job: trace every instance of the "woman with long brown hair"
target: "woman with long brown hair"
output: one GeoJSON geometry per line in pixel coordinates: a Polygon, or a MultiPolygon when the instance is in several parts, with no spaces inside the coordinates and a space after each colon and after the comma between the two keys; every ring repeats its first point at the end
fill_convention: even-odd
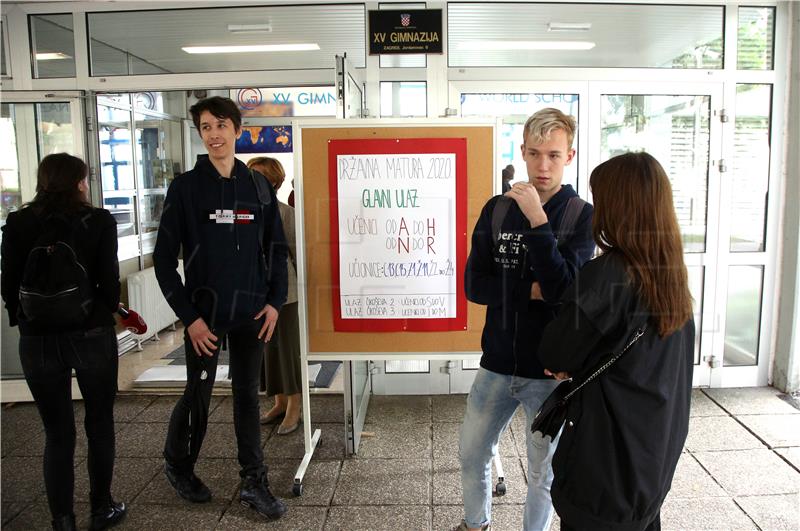
{"type": "Polygon", "coordinates": [[[582,379],[610,354],[622,351],[636,329],[645,329],[644,334],[612,365],[573,396],[568,405],[566,420],[553,461],[554,479],[551,489],[554,506],[561,519],[561,530],[594,529],[635,531],[660,529],[660,509],[669,487],[688,432],[695,336],[692,303],[669,179],[658,161],[647,153],[629,153],[612,158],[595,168],[589,180],[594,200],[593,236],[603,254],[585,265],[564,297],[558,317],[546,328],[538,356],[550,374],[559,379],[574,376],[582,379]]]}
{"type": "Polygon", "coordinates": [[[44,482],[54,530],[76,530],[74,507],[74,455],[76,436],[70,377],[74,371],[84,402],[84,425],[88,441],[88,466],[91,505],[90,530],[106,529],[119,523],[126,514],[126,504],[112,500],[111,487],[115,456],[114,403],[117,390],[118,356],[114,317],[120,296],[116,222],[108,210],[93,208],[88,199],[88,168],[83,160],[63,152],[44,157],[38,167],[36,195],[31,202],[9,215],[3,230],[1,257],[2,291],[11,326],[18,325],[20,332],[19,351],[23,372],[44,424],[46,438],[43,462],[44,482]]]}

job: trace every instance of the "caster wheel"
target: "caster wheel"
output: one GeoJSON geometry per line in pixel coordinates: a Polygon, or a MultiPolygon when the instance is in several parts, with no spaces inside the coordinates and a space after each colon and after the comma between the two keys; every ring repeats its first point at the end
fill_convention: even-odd
{"type": "Polygon", "coordinates": [[[506,484],[501,482],[496,485],[496,492],[498,496],[502,496],[506,494],[506,484]]]}
{"type": "Polygon", "coordinates": [[[323,439],[320,437],[317,442],[316,447],[318,448],[322,447],[323,443],[323,439]]]}
{"type": "Polygon", "coordinates": [[[293,486],[292,491],[295,497],[296,496],[301,496],[303,491],[303,485],[300,483],[295,483],[293,486]]]}

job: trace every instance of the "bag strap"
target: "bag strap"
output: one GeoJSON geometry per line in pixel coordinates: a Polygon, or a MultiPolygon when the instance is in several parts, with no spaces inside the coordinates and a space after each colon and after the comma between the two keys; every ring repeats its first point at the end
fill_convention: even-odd
{"type": "Polygon", "coordinates": [[[253,169],[248,169],[252,181],[256,189],[261,211],[261,222],[258,226],[258,240],[266,257],[266,249],[263,248],[263,242],[266,222],[265,215],[265,207],[272,203],[270,191],[267,187],[272,187],[265,176],[260,175],[257,177],[253,169]]]}
{"type": "Polygon", "coordinates": [[[587,378],[563,398],[564,402],[568,401],[570,397],[591,381],[593,380],[614,363],[640,339],[647,329],[647,325],[644,324],[634,332],[634,334],[625,347],[618,353],[614,355],[606,362],[598,368],[587,378]]]}
{"type": "Polygon", "coordinates": [[[270,190],[271,185],[263,175],[259,174],[260,178],[257,178],[253,169],[249,169],[249,173],[252,181],[256,189],[259,202],[265,206],[270,205],[272,200],[270,190]]]}
{"type": "Polygon", "coordinates": [[[578,196],[574,196],[569,198],[566,205],[558,228],[555,235],[558,241],[559,246],[563,244],[569,236],[573,233],[578,220],[587,202],[582,199],[578,196]]]}
{"type": "Polygon", "coordinates": [[[496,245],[501,227],[513,200],[505,196],[500,196],[495,204],[492,214],[491,224],[493,245],[496,245]]]}

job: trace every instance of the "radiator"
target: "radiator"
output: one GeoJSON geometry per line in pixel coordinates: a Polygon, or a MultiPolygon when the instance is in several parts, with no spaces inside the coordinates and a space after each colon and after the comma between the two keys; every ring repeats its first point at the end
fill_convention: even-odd
{"type": "MultiPolygon", "coordinates": [[[[141,342],[151,338],[159,339],[158,332],[168,327],[174,328],[174,324],[178,319],[176,315],[165,299],[158,284],[155,274],[154,268],[151,267],[139,272],[129,275],[127,279],[129,307],[140,313],[147,325],[147,333],[135,336],[141,351],[141,342]]],[[[178,271],[183,279],[183,263],[179,260],[178,271]]]]}

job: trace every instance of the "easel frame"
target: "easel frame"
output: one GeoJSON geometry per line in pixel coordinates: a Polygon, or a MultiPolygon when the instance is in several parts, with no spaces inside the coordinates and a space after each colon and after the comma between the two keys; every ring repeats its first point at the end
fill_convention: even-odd
{"type": "MultiPolygon", "coordinates": [[[[311,180],[305,177],[307,171],[315,173],[313,179],[327,182],[327,168],[323,171],[306,160],[306,156],[327,161],[327,151],[318,138],[310,138],[314,132],[323,131],[329,138],[433,138],[464,137],[468,138],[467,155],[468,182],[467,219],[467,246],[470,247],[469,235],[486,200],[496,192],[495,179],[497,151],[496,129],[499,122],[495,119],[448,119],[349,120],[328,119],[293,121],[295,160],[295,214],[297,237],[298,304],[300,336],[303,422],[305,453],[294,477],[293,493],[298,496],[302,494],[303,488],[302,482],[313,454],[321,440],[321,429],[311,430],[310,389],[308,379],[308,361],[338,360],[436,359],[473,358],[480,354],[480,337],[486,311],[480,306],[468,304],[469,329],[462,332],[431,333],[427,332],[407,333],[413,335],[428,334],[420,348],[400,352],[396,351],[398,333],[386,334],[394,336],[394,348],[382,348],[374,342],[349,350],[341,347],[333,336],[348,336],[351,341],[371,334],[363,334],[342,332],[326,332],[325,341],[313,341],[314,331],[309,330],[308,234],[306,223],[311,219],[317,221],[318,212],[308,212],[315,207],[309,199],[319,199],[323,192],[320,184],[312,191],[311,180]],[[434,335],[443,336],[451,334],[450,340],[437,341],[434,335]],[[322,344],[330,348],[314,348],[311,343],[322,344]],[[305,152],[313,149],[320,150],[314,154],[305,152]],[[447,348],[446,344],[456,344],[455,348],[447,348]]],[[[319,303],[316,293],[314,302],[319,303]]]]}

